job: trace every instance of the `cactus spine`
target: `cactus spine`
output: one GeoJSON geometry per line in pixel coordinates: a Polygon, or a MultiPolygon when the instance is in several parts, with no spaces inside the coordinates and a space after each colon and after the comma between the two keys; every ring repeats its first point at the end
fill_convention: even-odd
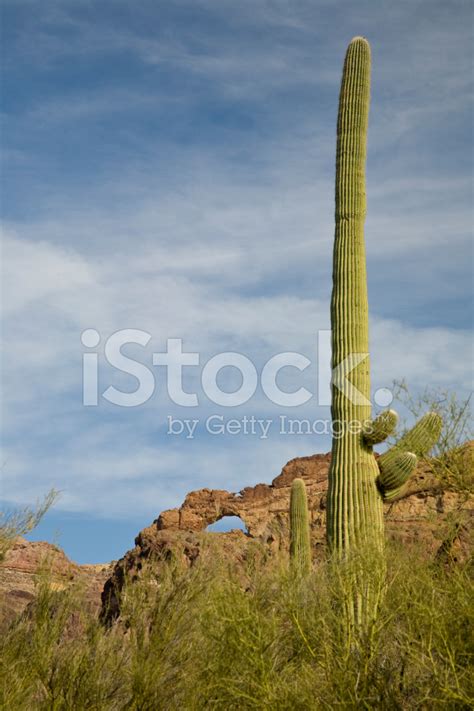
{"type": "MultiPolygon", "coordinates": [[[[350,43],[346,54],[340,91],[337,129],[335,235],[333,259],[333,287],[331,305],[332,343],[332,361],[333,375],[332,396],[333,442],[328,491],[327,518],[327,536],[330,549],[337,553],[360,549],[370,544],[373,549],[382,551],[384,540],[382,501],[397,495],[415,467],[417,455],[425,455],[438,439],[442,422],[437,414],[429,413],[391,449],[376,460],[372,446],[382,441],[396,428],[397,415],[391,410],[371,421],[369,354],[368,313],[364,235],[364,223],[366,211],[365,178],[366,142],[370,94],[370,46],[364,38],[356,37],[350,43]]],[[[367,589],[358,591],[359,598],[367,598],[367,589]]]]}
{"type": "Polygon", "coordinates": [[[306,489],[304,481],[299,478],[295,478],[292,483],[290,497],[290,562],[292,571],[299,576],[309,573],[311,568],[311,559],[310,536],[308,508],[306,489]]]}

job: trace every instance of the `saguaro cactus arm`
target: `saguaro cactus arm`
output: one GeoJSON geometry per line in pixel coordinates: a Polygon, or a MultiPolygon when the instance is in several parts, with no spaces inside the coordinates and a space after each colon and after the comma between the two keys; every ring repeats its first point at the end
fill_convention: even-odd
{"type": "Polygon", "coordinates": [[[299,478],[295,478],[292,483],[290,497],[290,561],[293,571],[298,575],[304,575],[310,572],[311,566],[311,557],[310,536],[308,507],[306,489],[304,481],[299,478]]]}
{"type": "Polygon", "coordinates": [[[370,445],[374,445],[382,442],[393,433],[397,425],[398,419],[397,413],[393,410],[390,410],[383,412],[374,420],[370,420],[364,423],[362,430],[363,437],[366,443],[370,445]]]}
{"type": "Polygon", "coordinates": [[[418,457],[425,457],[436,443],[440,436],[442,425],[441,417],[436,412],[430,412],[425,415],[392,447],[379,457],[378,462],[380,473],[377,483],[384,499],[388,500],[393,498],[399,493],[415,469],[418,457]]]}
{"type": "Polygon", "coordinates": [[[378,485],[384,500],[390,500],[396,496],[412,474],[416,467],[417,461],[417,457],[414,453],[408,452],[400,454],[385,464],[379,465],[381,472],[377,480],[378,485]]]}
{"type": "Polygon", "coordinates": [[[392,459],[401,452],[406,451],[411,451],[420,457],[426,456],[439,439],[441,433],[442,423],[441,417],[435,412],[429,412],[422,417],[397,443],[380,457],[379,464],[385,463],[392,459]]]}

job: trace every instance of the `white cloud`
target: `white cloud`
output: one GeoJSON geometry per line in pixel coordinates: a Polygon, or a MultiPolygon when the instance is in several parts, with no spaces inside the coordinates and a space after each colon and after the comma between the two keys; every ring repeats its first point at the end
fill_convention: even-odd
{"type": "Polygon", "coordinates": [[[7,232],[2,235],[2,258],[5,266],[2,272],[2,288],[4,296],[2,307],[4,316],[9,317],[33,304],[43,300],[57,303],[69,293],[89,287],[95,282],[94,267],[74,250],[51,245],[45,241],[24,241],[7,232]]]}
{"type": "MultiPolygon", "coordinates": [[[[328,327],[333,221],[333,174],[336,102],[342,53],[350,36],[364,30],[373,42],[373,99],[369,138],[367,247],[370,277],[378,278],[376,292],[370,294],[373,386],[389,386],[393,378],[405,377],[412,386],[439,385],[461,390],[468,386],[471,341],[466,330],[449,328],[433,313],[438,299],[467,298],[460,278],[469,257],[467,237],[471,222],[469,180],[439,141],[459,114],[467,116],[467,28],[447,9],[431,3],[359,3],[355,10],[349,3],[309,2],[233,3],[214,0],[192,0],[222,23],[222,33],[182,27],[176,35],[94,22],[70,2],[29,3],[41,12],[41,22],[23,26],[10,61],[16,70],[26,61],[42,67],[45,73],[70,62],[100,61],[119,54],[142,64],[143,72],[187,78],[175,93],[154,80],[152,92],[140,84],[77,86],[71,95],[45,93],[5,118],[20,135],[22,148],[9,147],[8,160],[27,177],[30,164],[36,166],[31,189],[39,194],[36,209],[8,225],[5,242],[3,401],[6,442],[3,494],[13,501],[33,500],[52,485],[64,490],[61,508],[119,517],[142,511],[148,516],[179,502],[186,491],[206,485],[234,489],[274,477],[288,458],[328,447],[327,440],[273,438],[269,441],[204,439],[183,445],[157,435],[168,411],[159,391],[150,407],[130,413],[101,409],[93,413],[81,407],[81,330],[93,326],[105,336],[120,328],[142,328],[154,335],[150,349],[161,350],[167,337],[184,337],[186,349],[202,351],[204,359],[221,350],[240,350],[260,364],[280,350],[297,350],[313,358],[317,329],[328,327]],[[212,124],[204,138],[194,126],[192,142],[123,128],[97,176],[90,174],[80,187],[61,167],[58,179],[48,182],[48,164],[33,152],[60,132],[135,110],[171,119],[173,105],[181,121],[192,121],[197,102],[209,100],[242,107],[256,125],[256,131],[226,133],[226,140],[214,141],[212,124]],[[406,321],[384,317],[389,276],[395,305],[411,305],[406,321]],[[413,147],[433,131],[430,161],[419,167],[413,147]],[[124,155],[124,135],[138,156],[124,155]],[[436,327],[423,326],[425,314],[436,327]],[[418,12],[424,23],[410,21],[418,12]]],[[[259,393],[249,410],[264,417],[276,412],[259,393]]],[[[314,391],[314,370],[298,380],[314,391]]],[[[312,402],[297,416],[320,416],[312,402]]],[[[210,403],[203,403],[198,416],[213,412],[210,403]]]]}
{"type": "MultiPolygon", "coordinates": [[[[106,515],[125,515],[128,509],[150,515],[150,508],[176,505],[189,488],[216,486],[230,489],[275,477],[286,458],[329,447],[327,438],[292,440],[275,434],[267,443],[243,437],[237,446],[218,438],[200,438],[196,445],[157,436],[170,409],[160,389],[150,406],[139,412],[88,411],[81,407],[80,332],[84,327],[95,327],[107,337],[113,330],[128,327],[147,329],[152,333],[154,350],[161,350],[167,337],[184,337],[186,350],[202,350],[204,359],[221,350],[240,350],[260,365],[277,351],[298,350],[313,360],[317,328],[328,328],[329,302],[294,296],[245,295],[245,290],[229,293],[225,282],[235,283],[236,255],[214,255],[211,270],[205,262],[198,262],[194,280],[191,257],[158,250],[135,258],[115,254],[102,264],[51,244],[28,242],[9,235],[7,245],[12,272],[7,284],[6,345],[5,431],[11,433],[12,441],[3,457],[8,462],[3,477],[4,496],[12,501],[32,500],[51,486],[65,490],[60,507],[106,515]],[[33,274],[23,290],[18,287],[24,274],[33,274]],[[212,273],[219,270],[218,279],[213,283],[212,273]]],[[[405,377],[409,383],[465,388],[469,374],[469,333],[443,328],[414,328],[396,321],[374,317],[371,322],[373,386],[390,386],[392,379],[405,377]]],[[[277,416],[279,411],[259,394],[242,410],[257,416],[277,416]]],[[[312,402],[291,415],[298,417],[328,417],[328,411],[319,409],[312,402]]],[[[201,407],[177,416],[204,418],[217,409],[201,398],[201,407]]],[[[315,392],[314,368],[308,376],[297,380],[315,392]]]]}

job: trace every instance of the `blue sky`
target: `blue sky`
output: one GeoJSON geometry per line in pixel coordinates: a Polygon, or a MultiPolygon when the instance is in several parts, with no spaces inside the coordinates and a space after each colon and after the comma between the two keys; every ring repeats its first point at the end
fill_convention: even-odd
{"type": "MultiPolygon", "coordinates": [[[[329,437],[284,436],[275,429],[266,440],[247,436],[213,436],[203,430],[192,441],[166,434],[166,415],[205,418],[216,412],[228,417],[259,416],[328,417],[329,410],[312,402],[292,413],[269,404],[259,389],[249,403],[229,413],[201,397],[198,412],[184,413],[168,402],[160,370],[153,399],[141,408],[115,408],[102,400],[97,408],[82,408],[81,331],[93,327],[100,332],[101,387],[121,380],[103,365],[102,343],[117,329],[138,328],[153,335],[148,348],[134,351],[145,364],[173,337],[183,338],[185,350],[200,351],[203,364],[213,354],[231,349],[248,355],[259,368],[278,351],[300,351],[314,362],[317,330],[329,328],[336,111],[341,68],[348,41],[361,33],[371,42],[373,65],[367,172],[368,214],[366,229],[374,390],[404,376],[413,390],[425,384],[465,393],[471,388],[472,264],[472,5],[467,2],[382,2],[176,0],[161,1],[3,0],[2,222],[3,226],[2,499],[10,506],[32,503],[53,485],[62,495],[35,535],[58,541],[80,563],[118,558],[132,544],[134,535],[166,508],[180,504],[187,491],[205,486],[234,489],[272,479],[289,458],[329,449],[329,437]]],[[[304,384],[314,392],[316,371],[287,376],[289,390],[304,384]]],[[[199,371],[187,383],[199,389],[199,371]]]]}

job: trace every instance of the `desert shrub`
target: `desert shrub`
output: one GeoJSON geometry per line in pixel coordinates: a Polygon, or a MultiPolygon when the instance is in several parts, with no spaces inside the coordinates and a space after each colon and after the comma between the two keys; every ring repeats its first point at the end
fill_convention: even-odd
{"type": "MultiPolygon", "coordinates": [[[[473,447],[468,442],[473,438],[472,411],[471,395],[462,399],[457,393],[442,389],[426,388],[419,394],[413,395],[405,381],[395,381],[393,388],[395,400],[402,404],[409,414],[415,419],[419,418],[422,413],[429,411],[435,411],[441,416],[443,423],[441,435],[431,454],[430,461],[435,475],[443,487],[451,489],[461,493],[466,497],[472,492],[474,484],[473,447]]],[[[403,419],[401,424],[402,434],[407,428],[406,423],[403,419]]]]}
{"type": "Polygon", "coordinates": [[[342,599],[347,579],[342,569],[327,561],[302,580],[293,580],[286,565],[253,562],[243,571],[211,555],[190,568],[173,563],[156,579],[151,570],[145,570],[140,580],[127,585],[122,594],[122,617],[109,628],[103,626],[84,609],[78,590],[52,591],[47,579],[39,580],[38,599],[0,640],[1,709],[188,709],[192,711],[200,709],[468,709],[473,702],[473,587],[468,565],[447,568],[428,562],[421,551],[388,549],[387,588],[376,623],[365,638],[357,638],[336,601],[342,599]]]}
{"type": "Polygon", "coordinates": [[[57,498],[59,493],[53,489],[44,497],[43,501],[38,503],[35,508],[28,507],[18,510],[0,510],[0,564],[17,536],[25,535],[34,529],[57,498]]]}
{"type": "MultiPolygon", "coordinates": [[[[265,709],[401,708],[465,708],[471,698],[470,655],[472,651],[472,587],[467,568],[458,568],[450,572],[430,564],[413,550],[391,551],[386,593],[376,621],[367,637],[358,638],[336,601],[343,599],[350,579],[330,562],[319,567],[308,580],[294,582],[284,570],[262,571],[250,589],[244,590],[232,578],[222,581],[208,598],[203,618],[207,665],[202,667],[200,682],[201,707],[265,709]]],[[[365,561],[371,569],[374,562],[365,561]]]]}
{"type": "Polygon", "coordinates": [[[0,642],[0,707],[7,709],[89,709],[114,708],[114,703],[120,699],[124,683],[122,674],[126,653],[120,641],[113,635],[106,635],[96,619],[85,611],[80,590],[55,591],[46,572],[38,582],[37,597],[22,616],[11,627],[0,642]]]}
{"type": "MultiPolygon", "coordinates": [[[[36,601],[0,636],[0,710],[68,710],[199,711],[203,709],[316,710],[348,709],[417,710],[474,708],[474,596],[471,561],[449,565],[429,559],[422,547],[387,544],[386,575],[377,579],[379,561],[367,553],[363,559],[345,562],[326,560],[306,576],[293,576],[286,561],[255,542],[244,562],[222,559],[211,533],[195,564],[190,567],[177,557],[162,565],[145,565],[135,579],[129,579],[121,592],[120,618],[107,627],[91,611],[78,584],[58,592],[47,566],[38,573],[36,601]],[[353,592],[355,564],[365,580],[384,580],[378,614],[372,625],[361,634],[351,623],[343,602],[353,592]]],[[[438,398],[439,407],[448,408],[447,430],[434,456],[441,484],[469,496],[469,461],[461,457],[454,468],[449,456],[453,449],[463,451],[462,438],[467,434],[467,403],[438,398]]],[[[38,508],[2,517],[0,528],[0,553],[7,550],[15,536],[30,529],[52,501],[53,493],[38,508]]],[[[454,522],[461,526],[461,507],[454,522]]],[[[426,400],[419,407],[426,411],[426,400]]]]}

